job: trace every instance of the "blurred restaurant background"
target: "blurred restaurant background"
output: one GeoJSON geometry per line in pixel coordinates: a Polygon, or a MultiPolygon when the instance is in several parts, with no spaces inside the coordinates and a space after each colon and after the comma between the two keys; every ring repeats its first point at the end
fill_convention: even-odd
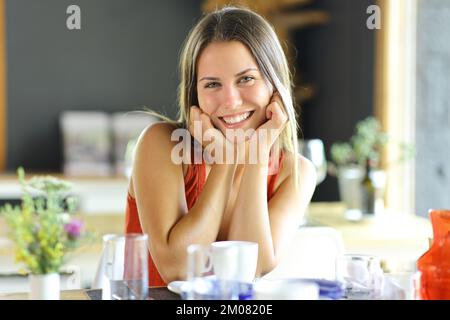
{"type": "MultiPolygon", "coordinates": [[[[0,205],[21,200],[15,170],[21,165],[29,175],[51,174],[73,182],[80,198],[80,212],[89,227],[98,233],[99,239],[94,246],[80,250],[74,263],[81,269],[81,287],[89,287],[94,276],[101,249],[101,234],[122,233],[128,179],[134,144],[140,131],[156,119],[141,111],[149,108],[176,119],[177,113],[178,59],[181,46],[189,30],[202,14],[225,4],[238,4],[254,9],[272,23],[288,56],[295,85],[294,92],[302,141],[320,141],[309,156],[323,175],[318,184],[308,213],[310,225],[332,227],[342,232],[347,247],[361,243],[370,244],[374,252],[394,256],[397,248],[388,241],[409,242],[412,249],[403,255],[409,263],[427,248],[430,235],[428,210],[432,208],[450,208],[450,44],[450,2],[443,0],[283,0],[224,1],[192,0],[180,1],[132,0],[0,0],[0,205]],[[344,211],[348,210],[331,154],[333,143],[350,141],[359,122],[372,116],[392,141],[381,148],[378,168],[383,174],[379,181],[373,182],[378,202],[376,211],[355,219],[346,219],[344,211]],[[80,7],[80,29],[68,27],[69,5],[80,7]],[[409,146],[410,155],[402,158],[400,144],[409,146]]],[[[6,225],[0,222],[0,292],[23,290],[8,238],[6,225]]],[[[367,172],[358,177],[361,184],[367,172]]]]}

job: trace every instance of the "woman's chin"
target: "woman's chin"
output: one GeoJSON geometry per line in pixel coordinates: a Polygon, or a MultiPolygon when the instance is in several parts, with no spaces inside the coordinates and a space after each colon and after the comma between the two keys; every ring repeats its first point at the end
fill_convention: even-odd
{"type": "Polygon", "coordinates": [[[249,137],[245,137],[242,139],[234,139],[236,138],[232,139],[226,138],[229,142],[235,145],[240,145],[246,142],[251,138],[249,137]]]}
{"type": "Polygon", "coordinates": [[[222,126],[220,128],[221,132],[226,136],[227,131],[228,132],[233,135],[239,134],[239,132],[243,132],[243,133],[248,135],[249,133],[248,129],[249,130],[254,131],[258,127],[252,124],[247,124],[243,126],[235,128],[229,128],[222,126]]]}

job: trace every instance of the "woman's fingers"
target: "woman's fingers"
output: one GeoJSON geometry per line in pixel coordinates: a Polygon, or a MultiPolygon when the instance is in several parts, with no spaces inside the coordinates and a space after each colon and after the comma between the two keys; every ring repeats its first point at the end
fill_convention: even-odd
{"type": "Polygon", "coordinates": [[[191,109],[191,120],[194,121],[198,121],[200,119],[201,109],[196,106],[192,106],[191,109]]]}
{"type": "Polygon", "coordinates": [[[272,118],[277,128],[283,128],[286,123],[288,119],[287,115],[284,110],[282,106],[277,103],[276,102],[277,106],[274,111],[273,114],[272,118]]]}
{"type": "Polygon", "coordinates": [[[194,111],[195,106],[191,106],[189,110],[189,131],[192,131],[195,118],[195,109],[194,111]]]}
{"type": "Polygon", "coordinates": [[[281,98],[278,93],[277,91],[272,97],[271,101],[267,107],[266,110],[266,117],[270,120],[267,122],[271,122],[270,127],[274,129],[280,129],[284,126],[288,119],[286,112],[284,111],[283,104],[281,98]]]}
{"type": "Polygon", "coordinates": [[[198,141],[204,146],[206,142],[212,140],[209,138],[205,140],[205,133],[209,137],[214,136],[217,134],[216,130],[208,114],[203,112],[199,107],[195,106],[191,106],[190,111],[189,131],[194,138],[198,141]]]}
{"type": "Polygon", "coordinates": [[[201,134],[201,132],[198,128],[198,123],[197,123],[200,119],[200,115],[201,111],[198,107],[194,106],[191,106],[190,110],[189,129],[190,134],[198,141],[202,141],[202,137],[196,135],[201,134]]]}
{"type": "Polygon", "coordinates": [[[211,163],[214,161],[219,161],[220,163],[224,163],[224,159],[215,159],[215,150],[222,150],[222,156],[227,154],[226,148],[229,146],[225,137],[220,130],[215,128],[209,115],[196,106],[191,106],[190,111],[190,119],[189,130],[192,136],[206,148],[210,143],[214,143],[217,145],[212,149],[213,154],[205,153],[204,155],[211,157],[206,162],[211,163]]]}
{"type": "Polygon", "coordinates": [[[196,120],[197,121],[201,121],[201,125],[203,130],[209,129],[210,128],[214,128],[214,127],[208,114],[204,113],[200,108],[196,106],[192,106],[190,109],[190,120],[192,125],[194,125],[196,120]]]}
{"type": "Polygon", "coordinates": [[[200,116],[200,119],[202,123],[202,129],[205,131],[209,129],[214,129],[214,127],[210,118],[206,113],[202,113],[200,116]]]}
{"type": "Polygon", "coordinates": [[[285,112],[283,103],[279,94],[277,92],[272,95],[271,100],[266,109],[266,116],[268,119],[264,124],[259,127],[257,131],[261,132],[265,131],[266,135],[262,136],[261,137],[266,137],[266,140],[261,140],[259,133],[254,135],[254,139],[258,139],[258,143],[262,143],[266,146],[268,151],[270,149],[277,138],[285,127],[287,123],[288,119],[287,113],[285,112]]]}

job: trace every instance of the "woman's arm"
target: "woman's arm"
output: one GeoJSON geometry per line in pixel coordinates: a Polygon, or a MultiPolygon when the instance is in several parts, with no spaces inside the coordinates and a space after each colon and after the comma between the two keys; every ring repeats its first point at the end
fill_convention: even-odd
{"type": "Polygon", "coordinates": [[[182,166],[174,163],[171,159],[171,151],[177,142],[170,141],[173,126],[163,123],[158,123],[146,130],[139,139],[136,150],[132,176],[133,184],[142,230],[149,235],[149,249],[155,263],[164,281],[168,282],[183,277],[185,273],[186,257],[186,247],[192,243],[201,243],[208,244],[216,240],[231,188],[235,165],[213,165],[203,190],[193,207],[188,211],[186,207],[182,166]]]}
{"type": "Polygon", "coordinates": [[[269,202],[267,204],[267,166],[255,165],[246,165],[244,171],[230,225],[229,239],[252,241],[259,243],[259,252],[257,274],[263,275],[271,271],[277,264],[299,226],[304,213],[315,189],[316,173],[314,167],[309,160],[299,155],[296,157],[290,153],[285,156],[280,176],[287,176],[282,182],[269,202]],[[298,161],[299,174],[298,187],[295,188],[294,177],[291,173],[294,161],[298,161]]]}
{"type": "Polygon", "coordinates": [[[287,152],[282,168],[282,176],[286,176],[271,199],[267,204],[267,179],[270,150],[287,122],[287,117],[282,106],[283,105],[278,93],[275,93],[266,109],[266,116],[268,121],[261,125],[250,139],[249,143],[256,143],[261,151],[257,164],[246,164],[244,170],[230,226],[229,238],[259,242],[259,252],[257,272],[258,275],[264,274],[272,270],[277,264],[284,250],[298,226],[315,189],[316,175],[314,166],[305,158],[287,152]],[[299,174],[298,188],[295,187],[295,178],[292,174],[295,162],[298,162],[299,174]]]}

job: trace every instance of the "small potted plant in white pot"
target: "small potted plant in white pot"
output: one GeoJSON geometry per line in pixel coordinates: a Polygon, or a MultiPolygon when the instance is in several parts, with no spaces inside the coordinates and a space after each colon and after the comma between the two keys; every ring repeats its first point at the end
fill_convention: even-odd
{"type": "Polygon", "coordinates": [[[37,300],[58,300],[60,292],[60,269],[67,260],[69,252],[80,246],[84,241],[93,239],[94,234],[85,231],[82,222],[72,216],[76,208],[76,198],[70,194],[72,188],[71,184],[59,179],[50,176],[42,177],[35,177],[27,181],[23,168],[18,168],[18,176],[23,192],[21,206],[14,206],[7,204],[0,209],[0,215],[4,217],[9,227],[9,236],[15,245],[15,259],[25,267],[21,271],[29,275],[30,291],[30,299],[37,300]]]}
{"type": "MultiPolygon", "coordinates": [[[[349,220],[360,220],[364,214],[368,215],[377,213],[377,210],[383,210],[383,204],[377,208],[376,201],[378,198],[382,203],[384,196],[384,189],[386,177],[385,171],[380,165],[382,152],[384,148],[391,140],[387,133],[382,132],[378,120],[373,117],[369,117],[357,123],[355,133],[351,138],[349,142],[337,142],[331,145],[330,153],[332,161],[329,165],[329,173],[337,177],[340,196],[341,200],[346,204],[346,210],[345,217],[349,220]]],[[[402,160],[413,153],[413,148],[402,143],[399,145],[402,150],[402,160]]]]}

